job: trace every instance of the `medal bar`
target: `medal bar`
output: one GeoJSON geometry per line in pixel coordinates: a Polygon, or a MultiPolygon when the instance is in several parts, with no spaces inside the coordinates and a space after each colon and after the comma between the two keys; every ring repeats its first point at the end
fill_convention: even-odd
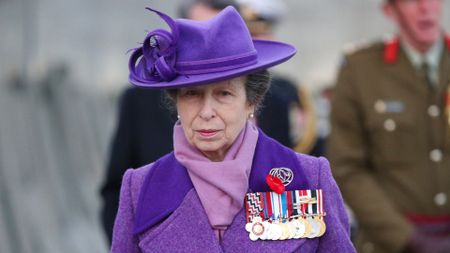
{"type": "Polygon", "coordinates": [[[249,233],[250,239],[254,241],[259,240],[280,240],[310,238],[316,238],[322,236],[326,231],[326,226],[324,220],[325,213],[323,209],[323,194],[321,189],[315,190],[303,190],[285,191],[280,194],[273,192],[263,192],[247,193],[245,198],[246,214],[247,223],[245,228],[249,233]]]}

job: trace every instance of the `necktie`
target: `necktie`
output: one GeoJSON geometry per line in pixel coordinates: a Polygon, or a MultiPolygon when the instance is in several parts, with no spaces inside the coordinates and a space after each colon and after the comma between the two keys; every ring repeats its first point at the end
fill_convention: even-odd
{"type": "Polygon", "coordinates": [[[420,68],[419,72],[419,76],[424,79],[428,87],[433,88],[435,88],[435,84],[432,80],[430,76],[430,71],[429,64],[425,61],[423,61],[420,68]]]}

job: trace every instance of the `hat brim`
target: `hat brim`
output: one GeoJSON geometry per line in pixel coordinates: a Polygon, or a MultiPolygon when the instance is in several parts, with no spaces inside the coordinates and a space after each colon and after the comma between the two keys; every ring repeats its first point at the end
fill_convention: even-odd
{"type": "Polygon", "coordinates": [[[245,75],[277,65],[290,59],[296,52],[295,47],[285,43],[273,41],[259,40],[253,40],[254,46],[257,52],[257,63],[248,66],[230,70],[212,73],[191,75],[180,75],[171,81],[170,82],[144,83],[138,81],[131,78],[128,80],[134,85],[140,87],[152,89],[168,89],[192,86],[204,85],[230,79],[240,76],[245,75]]]}

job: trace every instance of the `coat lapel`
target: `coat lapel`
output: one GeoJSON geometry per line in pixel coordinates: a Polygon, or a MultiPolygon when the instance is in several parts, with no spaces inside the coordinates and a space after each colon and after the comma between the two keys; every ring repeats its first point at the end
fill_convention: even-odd
{"type": "MultiPolygon", "coordinates": [[[[447,96],[450,96],[448,92],[450,88],[450,37],[448,34],[446,37],[446,47],[442,56],[441,62],[440,77],[440,85],[441,93],[439,94],[443,94],[443,108],[447,107],[446,106],[446,102],[445,99],[447,99],[446,95],[447,96]]],[[[443,116],[444,118],[445,126],[444,126],[447,130],[444,132],[446,133],[445,138],[446,142],[445,145],[450,148],[450,127],[448,124],[448,120],[449,114],[448,116],[445,112],[443,116]]]]}
{"type": "Polygon", "coordinates": [[[253,162],[249,182],[250,191],[262,192],[271,191],[266,182],[266,178],[272,168],[286,167],[291,169],[295,175],[295,179],[291,184],[287,186],[286,190],[301,189],[309,189],[309,183],[302,167],[299,163],[296,153],[290,149],[281,145],[277,142],[263,133],[260,129],[259,131],[259,135],[253,162]]]}
{"type": "Polygon", "coordinates": [[[138,234],[146,230],[165,218],[178,208],[188,192],[193,188],[193,186],[186,169],[179,164],[175,158],[173,152],[172,152],[156,162],[150,170],[145,179],[140,193],[136,209],[136,215],[134,229],[134,234],[138,234]]]}
{"type": "Polygon", "coordinates": [[[195,190],[191,189],[186,195],[179,207],[164,221],[148,230],[139,236],[139,246],[144,253],[157,252],[207,252],[216,253],[223,252],[209,223],[208,219],[195,190]]]}
{"type": "Polygon", "coordinates": [[[390,64],[385,64],[386,71],[391,78],[395,80],[391,82],[396,85],[400,85],[404,88],[405,92],[411,92],[415,94],[424,94],[426,97],[428,93],[428,88],[423,79],[423,81],[419,78],[417,78],[417,73],[412,63],[410,62],[403,49],[402,48],[399,52],[398,60],[394,63],[390,64]]]}
{"type": "Polygon", "coordinates": [[[441,60],[440,68],[439,72],[440,72],[439,80],[440,86],[440,88],[445,90],[450,84],[450,36],[446,38],[446,42],[447,42],[444,48],[441,60]]]}

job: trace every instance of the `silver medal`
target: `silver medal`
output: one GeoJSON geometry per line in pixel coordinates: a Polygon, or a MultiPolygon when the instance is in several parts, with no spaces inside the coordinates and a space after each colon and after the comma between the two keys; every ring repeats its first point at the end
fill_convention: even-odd
{"type": "Polygon", "coordinates": [[[311,217],[310,216],[307,220],[311,225],[311,232],[308,236],[308,238],[313,238],[318,237],[321,231],[321,229],[320,225],[316,220],[311,217]]]}

